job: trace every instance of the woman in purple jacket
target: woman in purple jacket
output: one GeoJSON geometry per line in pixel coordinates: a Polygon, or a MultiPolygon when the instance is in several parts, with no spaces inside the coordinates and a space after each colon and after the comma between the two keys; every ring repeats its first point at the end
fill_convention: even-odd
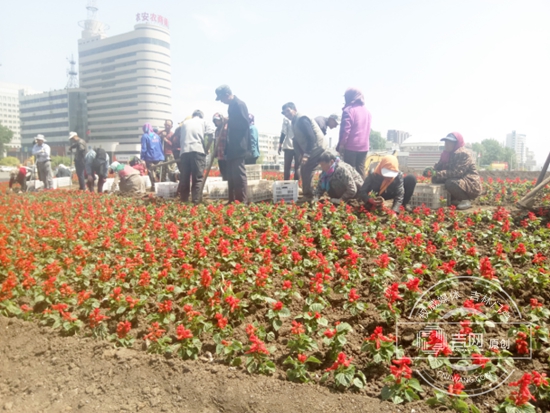
{"type": "Polygon", "coordinates": [[[344,162],[354,167],[361,177],[365,179],[365,163],[369,147],[369,139],[371,127],[371,115],[364,105],[364,98],[362,92],[354,88],[348,88],[345,93],[345,105],[343,109],[342,118],[340,128],[339,142],[336,149],[343,157],[344,162]]]}

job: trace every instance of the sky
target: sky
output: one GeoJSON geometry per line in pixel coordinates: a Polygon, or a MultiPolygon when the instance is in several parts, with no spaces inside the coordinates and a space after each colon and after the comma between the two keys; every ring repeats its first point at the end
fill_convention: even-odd
{"type": "MultiPolygon", "coordinates": [[[[254,115],[260,132],[278,134],[282,123],[281,106],[288,101],[294,102],[300,112],[313,117],[341,113],[344,92],[349,86],[361,89],[372,118],[372,128],[386,136],[388,128],[407,131],[416,138],[437,139],[452,131],[461,132],[467,143],[492,138],[502,141],[513,130],[527,135],[527,146],[536,152],[537,162],[542,163],[550,151],[550,128],[547,121],[550,111],[550,0],[262,0],[211,0],[207,2],[162,0],[98,0],[98,19],[110,26],[108,36],[131,31],[136,22],[136,14],[144,12],[159,14],[169,18],[171,37],[173,113],[174,121],[181,121],[195,109],[202,109],[209,117],[215,112],[227,112],[227,106],[215,101],[215,87],[227,83],[254,115]]],[[[62,88],[66,85],[67,58],[72,52],[77,58],[77,43],[81,30],[77,22],[86,19],[86,0],[1,0],[6,18],[0,26],[0,81],[23,84],[44,91],[62,88]]],[[[329,133],[336,138],[338,129],[329,133]]]]}

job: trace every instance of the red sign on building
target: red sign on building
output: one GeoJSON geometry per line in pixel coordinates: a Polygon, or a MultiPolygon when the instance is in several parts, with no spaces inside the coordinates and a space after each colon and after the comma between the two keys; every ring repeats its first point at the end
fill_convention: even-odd
{"type": "Polygon", "coordinates": [[[155,23],[167,27],[165,28],[169,28],[169,23],[168,19],[162,16],[162,15],[150,13],[142,12],[144,13],[137,13],[136,16],[136,22],[149,23],[155,23]]]}

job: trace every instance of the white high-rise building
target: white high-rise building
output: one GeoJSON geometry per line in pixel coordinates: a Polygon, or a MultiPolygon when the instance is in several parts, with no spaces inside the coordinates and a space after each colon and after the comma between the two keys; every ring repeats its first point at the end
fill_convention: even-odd
{"type": "Polygon", "coordinates": [[[260,152],[260,156],[263,164],[276,164],[279,158],[278,154],[279,136],[267,134],[260,133],[258,137],[258,144],[260,152]]]}
{"type": "Polygon", "coordinates": [[[525,168],[526,159],[527,155],[526,140],[526,135],[516,133],[516,131],[511,131],[513,132],[507,135],[506,142],[506,146],[514,150],[516,155],[517,168],[521,170],[525,168]]]}
{"type": "Polygon", "coordinates": [[[9,144],[5,145],[5,149],[8,155],[13,156],[20,152],[21,144],[21,128],[19,108],[19,102],[20,94],[31,90],[26,86],[17,84],[0,82],[0,123],[4,126],[8,128],[13,132],[13,136],[12,140],[9,144]]]}
{"type": "Polygon", "coordinates": [[[141,19],[131,32],[111,37],[106,37],[103,30],[104,26],[89,15],[83,26],[82,38],[78,41],[80,87],[87,91],[88,130],[87,135],[90,145],[99,146],[115,153],[121,161],[139,152],[143,124],[149,123],[162,129],[166,119],[172,119],[170,37],[166,19],[152,14],[142,13],[148,17],[144,24],[141,19]]]}

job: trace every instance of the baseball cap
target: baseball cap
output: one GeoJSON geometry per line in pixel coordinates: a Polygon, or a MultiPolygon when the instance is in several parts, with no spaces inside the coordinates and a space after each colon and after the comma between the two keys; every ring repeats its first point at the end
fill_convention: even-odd
{"type": "Polygon", "coordinates": [[[337,114],[331,114],[329,117],[329,119],[334,119],[337,123],[337,125],[340,121],[340,116],[337,114]]]}
{"type": "Polygon", "coordinates": [[[216,100],[218,101],[221,100],[221,96],[227,95],[231,95],[233,93],[228,85],[220,85],[215,91],[215,92],[217,96],[216,100]]]}
{"type": "Polygon", "coordinates": [[[393,178],[397,176],[400,173],[397,171],[393,171],[389,169],[385,168],[382,168],[381,172],[382,176],[389,178],[393,178]]]}
{"type": "Polygon", "coordinates": [[[450,141],[457,142],[457,139],[453,133],[449,133],[446,137],[442,138],[441,141],[446,141],[446,140],[450,141]]]}
{"type": "Polygon", "coordinates": [[[69,140],[78,135],[77,134],[77,133],[73,131],[69,133],[69,140]]]}

